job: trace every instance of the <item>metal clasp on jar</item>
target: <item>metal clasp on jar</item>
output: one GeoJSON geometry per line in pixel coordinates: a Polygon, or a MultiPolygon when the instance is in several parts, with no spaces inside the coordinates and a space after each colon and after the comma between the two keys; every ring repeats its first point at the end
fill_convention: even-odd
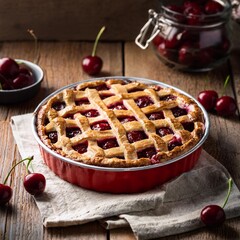
{"type": "Polygon", "coordinates": [[[145,49],[148,47],[150,42],[159,34],[163,36],[163,37],[167,36],[170,32],[172,28],[165,20],[165,19],[161,14],[157,14],[153,9],[150,9],[148,13],[149,13],[149,19],[141,29],[139,35],[136,37],[135,42],[140,48],[145,49]],[[153,28],[151,32],[151,27],[153,27],[153,28]],[[146,36],[148,35],[149,37],[146,36]],[[150,32],[150,36],[149,34],[150,32]]]}

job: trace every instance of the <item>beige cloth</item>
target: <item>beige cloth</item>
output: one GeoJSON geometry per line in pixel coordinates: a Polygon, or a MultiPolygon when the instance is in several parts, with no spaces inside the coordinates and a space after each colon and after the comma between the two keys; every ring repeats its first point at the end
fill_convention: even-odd
{"type": "MultiPolygon", "coordinates": [[[[23,115],[12,117],[11,124],[15,140],[22,158],[32,155],[34,155],[34,160],[31,166],[35,172],[40,172],[45,175],[47,182],[46,190],[41,196],[34,198],[42,216],[43,225],[47,227],[67,226],[81,224],[92,221],[99,220],[107,229],[131,225],[130,226],[138,239],[147,239],[161,237],[186,232],[203,226],[199,218],[200,212],[203,207],[209,204],[217,204],[222,205],[227,192],[229,174],[224,167],[204,151],[203,152],[196,167],[192,171],[183,174],[179,177],[163,185],[144,193],[136,194],[113,194],[99,193],[83,189],[73,185],[59,178],[44,164],[36,142],[32,134],[31,123],[32,114],[23,115]]],[[[235,217],[240,215],[240,194],[235,184],[233,184],[232,194],[225,209],[227,218],[235,217]]]]}

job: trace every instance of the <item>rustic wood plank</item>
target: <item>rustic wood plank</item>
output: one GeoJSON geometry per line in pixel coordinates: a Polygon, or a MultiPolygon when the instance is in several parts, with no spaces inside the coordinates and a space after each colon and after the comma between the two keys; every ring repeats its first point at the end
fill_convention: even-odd
{"type": "MultiPolygon", "coordinates": [[[[80,42],[40,42],[41,54],[39,65],[44,69],[45,75],[41,89],[35,97],[27,102],[9,105],[0,105],[0,130],[1,134],[0,143],[2,147],[0,149],[0,174],[2,181],[13,162],[21,160],[14,142],[9,123],[11,116],[25,113],[32,112],[40,101],[50,93],[65,85],[90,78],[82,71],[81,64],[81,58],[91,53],[93,42],[86,43],[80,42]]],[[[0,210],[0,223],[1,239],[78,239],[79,235],[83,239],[106,239],[106,232],[98,223],[88,224],[82,226],[69,228],[43,229],[40,214],[35,203],[29,194],[24,191],[22,180],[26,172],[25,167],[22,165],[17,167],[12,176],[11,186],[14,190],[14,194],[9,206],[0,210]]],[[[98,53],[104,61],[103,75],[122,75],[122,58],[121,43],[105,43],[99,43],[98,53]]],[[[8,42],[0,45],[0,57],[7,56],[29,60],[34,60],[34,51],[32,42],[8,42]]]]}
{"type": "MultiPolygon", "coordinates": [[[[144,51],[140,50],[134,43],[125,43],[125,75],[147,78],[157,80],[178,87],[196,97],[199,92],[205,89],[215,89],[221,96],[224,82],[229,72],[229,67],[228,62],[217,69],[208,73],[185,73],[173,70],[163,64],[154,54],[151,48],[144,51]]],[[[215,114],[210,113],[209,115],[211,124],[210,136],[204,145],[205,150],[206,150],[223,164],[225,165],[239,186],[239,179],[240,158],[238,148],[239,143],[235,140],[240,138],[240,131],[238,117],[228,118],[224,118],[220,117],[215,114]]],[[[176,236],[167,237],[163,239],[234,239],[238,239],[240,235],[238,230],[240,226],[240,218],[228,220],[225,226],[214,229],[210,231],[205,228],[176,236]]],[[[112,239],[117,238],[121,235],[121,230],[116,229],[109,232],[112,239]]],[[[226,94],[234,96],[234,93],[231,84],[229,84],[226,90],[226,94]]],[[[132,234],[130,230],[125,234],[129,239],[134,238],[133,232],[132,234]]],[[[237,59],[236,57],[235,64],[239,61],[239,54],[237,59]]],[[[239,77],[238,71],[234,73],[239,77]]]]}
{"type": "Polygon", "coordinates": [[[77,0],[60,1],[56,0],[44,1],[38,0],[34,1],[28,0],[15,1],[0,1],[0,13],[1,17],[0,26],[0,38],[2,41],[9,40],[26,40],[30,38],[26,31],[29,28],[34,29],[40,39],[45,40],[91,40],[95,39],[97,33],[101,26],[107,26],[108,30],[102,37],[106,40],[133,40],[147,19],[148,15],[147,9],[154,8],[158,5],[158,0],[147,0],[115,1],[113,5],[112,0],[90,0],[86,1],[82,0],[77,0]]]}

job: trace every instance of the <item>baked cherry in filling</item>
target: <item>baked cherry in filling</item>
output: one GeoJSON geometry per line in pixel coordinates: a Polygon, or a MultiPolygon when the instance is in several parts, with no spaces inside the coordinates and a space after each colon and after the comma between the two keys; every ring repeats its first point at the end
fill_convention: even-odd
{"type": "Polygon", "coordinates": [[[102,130],[107,130],[111,129],[111,128],[108,122],[104,120],[105,121],[102,121],[96,122],[91,125],[91,129],[93,130],[104,131],[102,130]]]}
{"type": "Polygon", "coordinates": [[[79,153],[82,154],[86,152],[87,152],[88,144],[88,142],[86,141],[82,143],[77,145],[73,146],[73,149],[79,153]]]}
{"type": "Polygon", "coordinates": [[[153,147],[149,147],[151,148],[148,148],[138,152],[138,154],[137,152],[138,158],[153,158],[151,157],[157,154],[157,153],[156,149],[153,147]]]}
{"type": "Polygon", "coordinates": [[[47,135],[51,142],[52,143],[56,143],[58,139],[58,136],[56,131],[51,131],[53,132],[48,132],[47,135]]]}
{"type": "Polygon", "coordinates": [[[173,134],[173,131],[168,127],[160,127],[162,128],[158,128],[156,131],[158,135],[162,137],[169,134],[173,134]]]}
{"type": "Polygon", "coordinates": [[[192,132],[194,129],[194,123],[192,122],[183,122],[182,125],[184,129],[190,132],[192,132]]]}
{"type": "Polygon", "coordinates": [[[101,147],[103,149],[107,149],[117,147],[119,146],[117,141],[116,138],[109,138],[111,139],[106,139],[97,141],[99,147],[101,147]]]}
{"type": "Polygon", "coordinates": [[[109,109],[116,110],[127,110],[127,109],[124,105],[122,101],[120,102],[118,102],[114,104],[108,106],[109,109]]]}
{"type": "Polygon", "coordinates": [[[141,108],[146,107],[153,104],[153,102],[150,97],[146,96],[142,96],[144,97],[140,97],[135,100],[135,102],[137,105],[137,106],[141,108]]]}
{"type": "Polygon", "coordinates": [[[86,117],[90,117],[88,118],[95,117],[99,116],[99,112],[97,110],[93,109],[90,110],[83,112],[80,113],[86,117]]]}
{"type": "Polygon", "coordinates": [[[105,94],[100,94],[100,98],[103,99],[105,99],[109,97],[114,96],[114,94],[108,93],[103,93],[105,94]]]}
{"type": "Polygon", "coordinates": [[[176,98],[176,96],[172,95],[168,95],[160,97],[161,102],[162,101],[166,101],[175,100],[176,98]]]}
{"type": "Polygon", "coordinates": [[[89,98],[83,98],[75,100],[75,104],[78,106],[85,104],[90,104],[89,100],[87,99],[89,98]]]}
{"type": "Polygon", "coordinates": [[[59,111],[65,108],[66,107],[66,103],[64,102],[55,102],[57,103],[53,103],[52,108],[53,108],[57,111],[59,111]]]}
{"type": "Polygon", "coordinates": [[[182,144],[181,140],[175,137],[173,137],[173,138],[168,144],[168,149],[169,151],[173,150],[176,146],[181,146],[182,144]]]}
{"type": "Polygon", "coordinates": [[[179,107],[176,107],[171,109],[174,116],[177,117],[185,115],[187,115],[187,110],[179,107]]]}
{"type": "Polygon", "coordinates": [[[132,131],[127,133],[127,137],[130,143],[136,142],[147,138],[146,133],[145,135],[144,131],[132,131]]]}
{"type": "Polygon", "coordinates": [[[128,116],[124,117],[118,117],[118,119],[122,124],[133,121],[136,121],[136,118],[133,116],[128,116]]]}
{"type": "Polygon", "coordinates": [[[100,91],[104,90],[108,90],[109,89],[107,85],[104,83],[105,84],[101,84],[95,87],[96,90],[100,91]]]}
{"type": "Polygon", "coordinates": [[[164,119],[164,115],[162,111],[158,112],[152,113],[148,115],[147,116],[149,120],[153,120],[164,119]]]}
{"type": "Polygon", "coordinates": [[[77,127],[72,127],[70,128],[66,128],[66,136],[70,138],[77,136],[76,135],[81,133],[81,130],[77,127]]]}

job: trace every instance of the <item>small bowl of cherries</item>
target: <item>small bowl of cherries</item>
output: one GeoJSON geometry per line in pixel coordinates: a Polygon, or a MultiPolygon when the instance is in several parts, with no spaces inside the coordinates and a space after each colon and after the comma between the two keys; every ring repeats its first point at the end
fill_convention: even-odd
{"type": "Polygon", "coordinates": [[[36,94],[40,87],[41,83],[43,79],[43,70],[36,64],[29,61],[24,60],[20,59],[14,59],[6,57],[0,59],[0,104],[10,104],[25,101],[31,98],[36,94]]]}

